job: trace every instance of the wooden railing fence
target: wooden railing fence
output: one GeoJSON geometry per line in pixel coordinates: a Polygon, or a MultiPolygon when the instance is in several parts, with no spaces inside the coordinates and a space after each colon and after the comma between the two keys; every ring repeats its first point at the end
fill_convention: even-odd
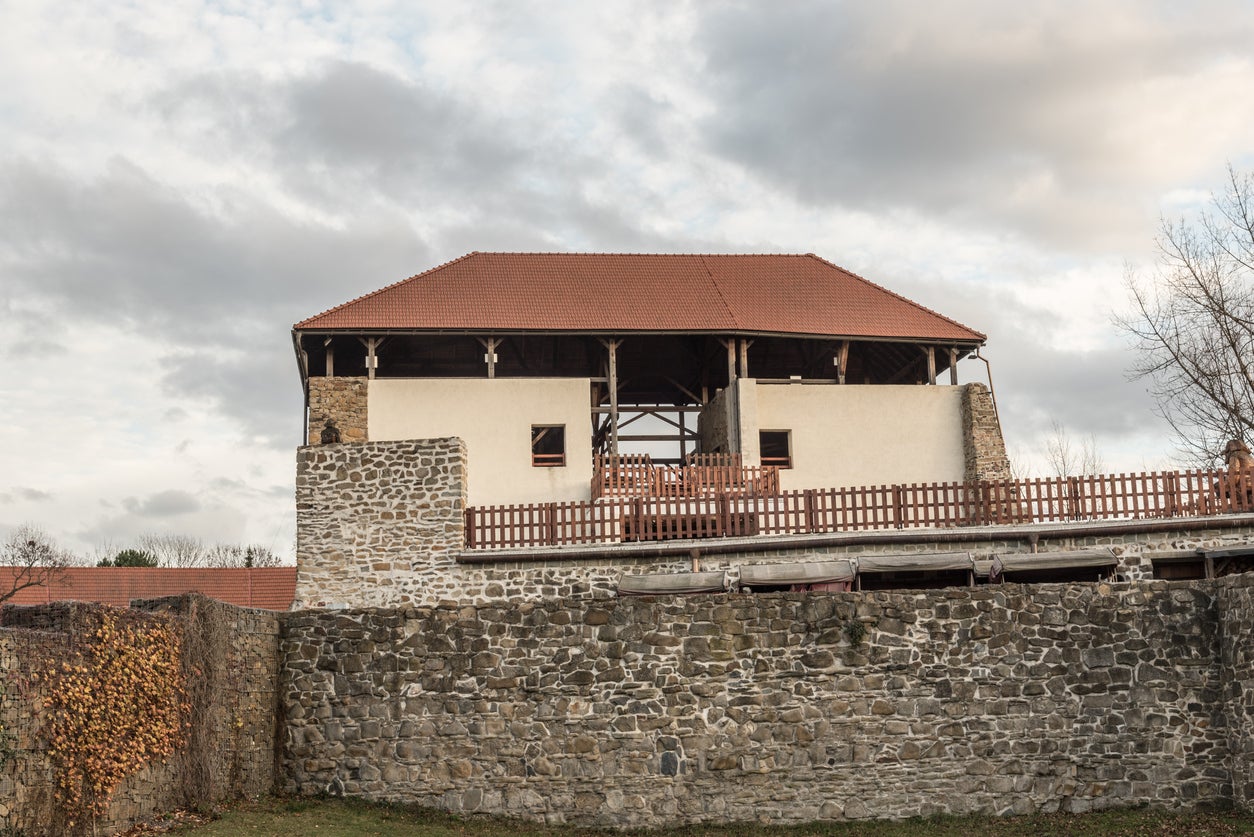
{"type": "Polygon", "coordinates": [[[717,454],[691,455],[683,465],[655,465],[648,454],[595,456],[591,492],[593,500],[609,497],[714,497],[726,495],[746,495],[759,496],[779,493],[779,469],[771,466],[742,466],[739,455],[717,454]]]}
{"type": "Polygon", "coordinates": [[[619,481],[592,501],[468,507],[465,514],[467,549],[515,548],[774,534],[807,534],[845,531],[1198,516],[1254,511],[1254,471],[1200,470],[962,483],[912,484],[770,492],[751,482],[759,477],[729,481],[721,492],[715,479],[683,484],[683,490],[654,475],[659,469],[641,462],[637,470],[624,469],[618,462],[619,481]]]}

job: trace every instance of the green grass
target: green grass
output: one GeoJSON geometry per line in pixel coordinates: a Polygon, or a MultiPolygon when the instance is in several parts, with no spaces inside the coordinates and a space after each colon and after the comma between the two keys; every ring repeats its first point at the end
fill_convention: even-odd
{"type": "Polygon", "coordinates": [[[892,822],[817,823],[787,827],[746,824],[727,826],[688,826],[648,831],[608,832],[596,830],[545,826],[492,817],[460,818],[427,809],[335,799],[270,799],[236,806],[204,825],[177,827],[166,833],[199,837],[234,837],[241,835],[272,837],[573,837],[612,834],[658,837],[843,837],[980,837],[984,835],[1043,835],[1047,837],[1085,837],[1100,835],[1134,835],[1148,837],[1172,837],[1179,835],[1254,835],[1254,813],[1178,813],[1140,809],[1129,809],[1082,815],[1058,814],[1008,818],[950,817],[892,822]]]}

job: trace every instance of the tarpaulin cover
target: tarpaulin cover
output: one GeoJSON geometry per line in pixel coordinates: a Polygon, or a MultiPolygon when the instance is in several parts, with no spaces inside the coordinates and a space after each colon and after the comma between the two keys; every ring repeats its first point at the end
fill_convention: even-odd
{"type": "Polygon", "coordinates": [[[640,595],[655,595],[709,593],[723,592],[727,589],[726,574],[724,571],[653,574],[641,575],[620,575],[618,590],[619,596],[640,595]]]}
{"type": "Polygon", "coordinates": [[[992,576],[996,577],[1008,572],[1015,572],[1090,567],[1105,567],[1117,565],[1117,560],[1111,549],[1000,555],[994,559],[992,576]]]}
{"type": "Polygon", "coordinates": [[[849,559],[829,562],[789,563],[747,565],[740,567],[740,583],[744,586],[762,586],[807,585],[834,582],[851,582],[855,575],[855,567],[849,559]]]}
{"type": "Polygon", "coordinates": [[[973,570],[974,565],[970,552],[948,552],[946,553],[928,553],[904,555],[867,556],[857,558],[857,568],[860,573],[913,572],[973,570]]]}
{"type": "Polygon", "coordinates": [[[1200,550],[1203,555],[1210,558],[1217,558],[1240,557],[1254,554],[1254,544],[1245,544],[1245,545],[1211,549],[1206,549],[1200,550]]]}

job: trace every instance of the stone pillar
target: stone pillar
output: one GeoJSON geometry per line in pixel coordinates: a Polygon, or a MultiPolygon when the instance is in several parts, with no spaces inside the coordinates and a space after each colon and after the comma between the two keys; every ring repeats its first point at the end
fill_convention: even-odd
{"type": "Polygon", "coordinates": [[[363,377],[312,377],[308,379],[309,389],[309,417],[308,440],[311,445],[319,444],[324,427],[328,419],[332,420],[340,432],[342,442],[368,442],[367,388],[369,379],[363,377]]]}
{"type": "Polygon", "coordinates": [[[711,453],[715,451],[729,452],[732,450],[728,424],[728,389],[720,389],[698,415],[698,434],[700,438],[700,450],[704,453],[711,453]]]}
{"type": "Polygon", "coordinates": [[[999,422],[989,390],[984,384],[972,383],[964,386],[961,403],[964,449],[964,480],[968,482],[1012,479],[1012,474],[999,422]]]}
{"type": "Polygon", "coordinates": [[[309,446],[298,449],[296,487],[297,515],[297,566],[296,607],[389,607],[425,603],[428,590],[444,577],[456,572],[455,557],[464,546],[467,454],[464,442],[458,438],[309,446]]]}

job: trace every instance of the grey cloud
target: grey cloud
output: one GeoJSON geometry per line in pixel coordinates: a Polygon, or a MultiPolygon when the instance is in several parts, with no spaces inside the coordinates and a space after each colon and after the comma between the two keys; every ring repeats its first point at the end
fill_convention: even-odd
{"type": "MultiPolygon", "coordinates": [[[[449,258],[470,250],[572,248],[604,249],[643,246],[657,239],[642,229],[639,211],[623,206],[623,195],[604,193],[608,149],[578,145],[559,130],[564,118],[553,103],[542,101],[520,115],[488,114],[477,102],[461,99],[422,82],[358,63],[334,61],[320,64],[305,75],[274,81],[247,74],[218,73],[181,82],[152,103],[171,131],[207,157],[243,153],[280,177],[286,191],[330,212],[351,214],[367,208],[420,215],[442,245],[439,255],[449,258]]],[[[648,112],[649,96],[623,94],[625,113],[648,112]]],[[[382,275],[386,281],[407,274],[382,275]]]]}
{"type": "Polygon", "coordinates": [[[54,496],[52,493],[38,489],[21,486],[17,486],[10,490],[0,493],[0,503],[9,504],[21,501],[32,502],[42,502],[52,500],[54,496]]]}
{"type": "Polygon", "coordinates": [[[1121,130],[1119,106],[1158,108],[1143,97],[1150,81],[1188,75],[1227,56],[1246,56],[1252,21],[1247,9],[1219,2],[1203,11],[1182,14],[1174,4],[1131,4],[1076,16],[1076,6],[973,3],[927,7],[903,3],[845,4],[805,2],[777,5],[766,15],[759,6],[744,3],[705,7],[697,46],[707,55],[708,87],[717,107],[705,124],[712,148],[810,203],[874,210],[903,207],[960,221],[976,220],[1050,239],[1093,243],[1144,217],[1125,189],[1152,172],[1131,169],[1135,149],[1148,138],[1121,130]]]}
{"type": "Polygon", "coordinates": [[[201,208],[190,198],[163,185],[133,163],[120,158],[92,182],[78,182],[67,173],[30,162],[12,162],[0,170],[0,263],[6,263],[17,293],[52,302],[63,312],[140,326],[180,340],[229,338],[271,326],[276,317],[291,322],[308,315],[310,306],[342,301],[335,287],[362,269],[403,264],[422,250],[404,222],[395,217],[362,219],[344,229],[297,221],[264,204],[236,193],[219,195],[232,208],[219,214],[201,208]]]}
{"type": "Polygon", "coordinates": [[[337,228],[298,221],[263,203],[234,194],[230,211],[215,213],[201,208],[129,162],[120,159],[93,182],[78,182],[65,172],[28,161],[12,161],[0,168],[0,258],[13,311],[35,311],[28,324],[24,313],[12,317],[18,336],[41,329],[40,323],[102,322],[145,331],[181,358],[165,379],[177,394],[211,394],[230,415],[247,421],[250,434],[290,441],[301,403],[288,332],[291,324],[357,294],[409,274],[429,260],[428,250],[397,214],[366,215],[337,228]]]}
{"type": "Polygon", "coordinates": [[[247,353],[224,356],[210,350],[186,350],[162,359],[162,383],[171,393],[210,399],[226,414],[234,417],[248,435],[265,439],[283,449],[300,444],[302,431],[301,422],[303,399],[296,364],[287,331],[276,324],[271,335],[257,337],[247,353]]]}
{"type": "Polygon", "coordinates": [[[572,149],[564,149],[542,124],[507,123],[468,103],[424,84],[358,63],[331,60],[298,77],[269,81],[249,73],[220,73],[187,80],[156,98],[152,104],[169,126],[210,157],[245,153],[282,177],[285,188],[315,204],[340,209],[387,200],[412,210],[461,208],[472,199],[515,190],[543,189],[549,176],[569,177],[588,163],[572,149]]]}
{"type": "Polygon", "coordinates": [[[201,504],[194,496],[184,490],[170,489],[155,493],[141,500],[134,497],[124,498],[122,502],[125,509],[132,514],[144,517],[168,517],[193,513],[201,510],[201,504]]]}
{"type": "Polygon", "coordinates": [[[1141,383],[1128,380],[1123,371],[1128,356],[1121,350],[1109,349],[1086,352],[1051,351],[1037,347],[1034,351],[1007,358],[994,373],[1014,395],[1014,407],[1010,418],[1021,431],[1041,433],[1048,430],[1050,422],[1056,420],[1078,432],[1100,436],[1128,435],[1143,430],[1147,423],[1153,422],[1154,402],[1141,383]]]}

